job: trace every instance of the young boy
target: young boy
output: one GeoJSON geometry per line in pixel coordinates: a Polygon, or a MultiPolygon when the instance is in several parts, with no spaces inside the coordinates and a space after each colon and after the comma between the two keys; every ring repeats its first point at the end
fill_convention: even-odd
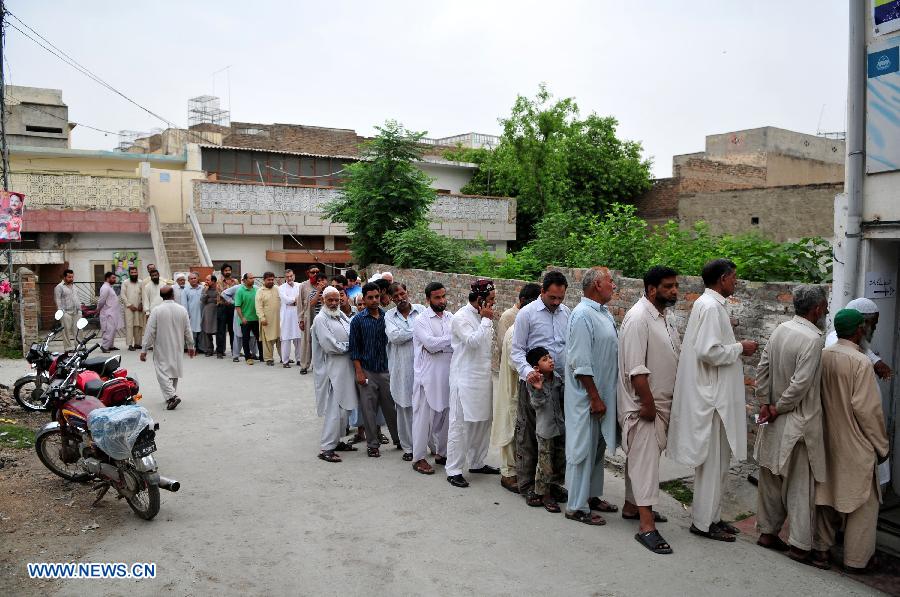
{"type": "Polygon", "coordinates": [[[536,472],[534,492],[542,497],[543,506],[548,512],[555,513],[561,512],[555,496],[563,493],[562,487],[565,476],[565,429],[563,405],[563,380],[554,371],[554,361],[545,347],[536,347],[526,352],[526,362],[543,376],[535,385],[526,384],[530,402],[535,411],[538,449],[538,463],[536,472]]]}

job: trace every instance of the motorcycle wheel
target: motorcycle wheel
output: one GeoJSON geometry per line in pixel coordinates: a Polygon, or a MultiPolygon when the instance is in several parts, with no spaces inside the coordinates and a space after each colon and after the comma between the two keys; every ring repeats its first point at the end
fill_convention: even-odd
{"type": "Polygon", "coordinates": [[[62,430],[56,429],[49,432],[41,434],[36,438],[35,447],[39,460],[52,472],[69,481],[82,482],[91,478],[90,474],[81,469],[77,462],[69,464],[63,461],[61,454],[64,439],[62,430]]]}
{"type": "Polygon", "coordinates": [[[22,408],[28,411],[37,412],[48,410],[48,403],[47,399],[43,397],[44,391],[41,389],[50,382],[46,377],[42,377],[40,387],[36,375],[31,374],[23,377],[15,382],[13,390],[13,395],[15,399],[22,408]]]}
{"type": "Polygon", "coordinates": [[[151,520],[158,514],[160,507],[160,490],[157,484],[148,482],[146,477],[129,465],[125,470],[126,480],[130,488],[137,487],[138,489],[130,496],[124,496],[129,505],[136,515],[145,520],[151,520]]]}

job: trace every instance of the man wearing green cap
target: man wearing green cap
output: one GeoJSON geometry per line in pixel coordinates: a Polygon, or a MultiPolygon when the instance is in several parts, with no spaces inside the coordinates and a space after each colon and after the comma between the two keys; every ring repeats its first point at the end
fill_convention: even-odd
{"type": "Polygon", "coordinates": [[[829,549],[835,544],[836,530],[844,525],[844,569],[849,572],[865,572],[875,551],[876,529],[880,498],[880,487],[876,473],[876,465],[887,458],[889,442],[885,427],[880,394],[871,362],[860,349],[860,343],[866,333],[863,314],[853,309],[843,309],[836,314],[834,323],[839,342],[824,349],[822,356],[822,386],[823,430],[827,457],[825,482],[816,482],[817,521],[813,549],[817,551],[814,557],[817,561],[825,560],[829,549]]]}

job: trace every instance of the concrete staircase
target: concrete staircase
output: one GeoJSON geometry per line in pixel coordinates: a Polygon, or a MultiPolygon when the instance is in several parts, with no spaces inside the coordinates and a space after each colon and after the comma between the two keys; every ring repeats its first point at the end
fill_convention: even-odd
{"type": "Polygon", "coordinates": [[[194,234],[189,224],[182,223],[172,224],[160,224],[160,231],[172,274],[190,271],[191,266],[199,266],[201,261],[194,234]]]}

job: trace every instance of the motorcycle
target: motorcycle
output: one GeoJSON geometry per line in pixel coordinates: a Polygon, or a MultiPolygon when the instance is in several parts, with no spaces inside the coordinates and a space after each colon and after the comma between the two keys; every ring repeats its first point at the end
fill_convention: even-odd
{"type": "MultiPolygon", "coordinates": [[[[150,520],[158,514],[160,505],[160,489],[176,492],[181,488],[178,481],[161,476],[153,453],[157,450],[155,438],[160,425],[153,422],[148,412],[135,404],[141,395],[132,395],[133,385],[125,378],[114,377],[101,383],[96,395],[89,395],[78,388],[76,380],[81,364],[100,344],[85,348],[76,351],[72,358],[76,360],[65,379],[52,379],[48,391],[48,406],[53,420],[41,428],[36,435],[35,448],[39,459],[50,471],[67,480],[79,482],[95,481],[94,489],[99,491],[95,504],[103,498],[110,488],[115,489],[120,499],[124,498],[134,512],[143,519],[150,520]],[[107,403],[125,405],[117,408],[106,408],[107,403]]],[[[77,324],[79,332],[87,326],[87,321],[82,317],[77,324]]],[[[78,344],[84,346],[97,335],[93,334],[78,344]]]]}
{"type": "MultiPolygon", "coordinates": [[[[75,355],[70,352],[50,352],[49,344],[62,329],[61,324],[57,323],[42,343],[32,343],[25,358],[35,372],[19,378],[14,384],[13,393],[14,399],[27,411],[46,411],[48,399],[47,390],[51,380],[58,377],[64,379],[68,374],[75,355]]],[[[85,371],[76,378],[79,389],[88,394],[95,395],[104,381],[117,377],[129,379],[135,385],[133,394],[137,394],[139,387],[136,380],[128,376],[128,370],[121,367],[121,355],[107,357],[95,357],[78,361],[85,371]]],[[[56,311],[55,317],[58,322],[62,319],[63,311],[56,311]]],[[[83,344],[79,342],[75,352],[83,348],[83,344]]]]}

